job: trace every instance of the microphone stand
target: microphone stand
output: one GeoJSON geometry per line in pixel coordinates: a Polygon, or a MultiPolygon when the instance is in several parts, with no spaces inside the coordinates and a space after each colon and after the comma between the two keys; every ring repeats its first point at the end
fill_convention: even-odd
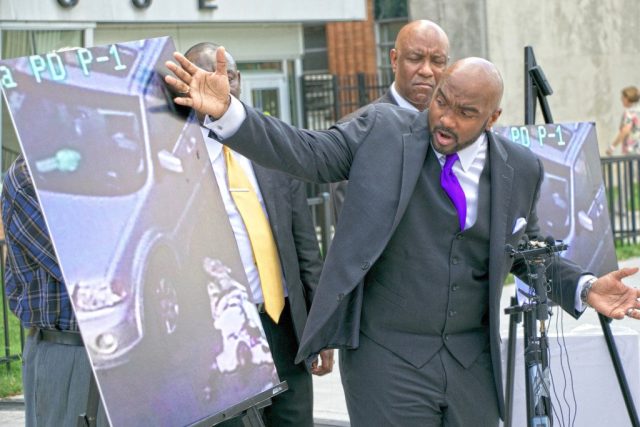
{"type": "MultiPolygon", "coordinates": [[[[547,296],[547,291],[549,284],[546,275],[548,260],[561,251],[566,250],[567,245],[561,242],[549,242],[529,241],[523,243],[516,249],[510,246],[506,248],[508,254],[514,258],[522,258],[527,264],[529,273],[528,278],[534,292],[529,295],[529,301],[521,305],[512,299],[512,306],[505,309],[505,314],[524,318],[524,339],[525,345],[524,354],[528,427],[551,427],[553,418],[550,394],[550,383],[547,328],[546,323],[551,314],[547,296]],[[535,329],[539,325],[538,331],[535,329]]],[[[510,338],[509,345],[515,345],[515,332],[510,338]]],[[[504,420],[510,422],[511,414],[504,420]]],[[[511,411],[511,401],[508,407],[511,411]]]]}

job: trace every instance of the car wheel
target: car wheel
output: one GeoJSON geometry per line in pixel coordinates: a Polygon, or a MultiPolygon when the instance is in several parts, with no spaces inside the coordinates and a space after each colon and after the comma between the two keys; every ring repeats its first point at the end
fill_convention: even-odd
{"type": "Polygon", "coordinates": [[[172,334],[177,330],[180,314],[180,307],[177,289],[177,285],[174,275],[176,271],[172,263],[165,263],[161,262],[152,264],[147,279],[144,297],[145,319],[145,330],[157,332],[159,336],[167,336],[172,334]],[[155,265],[156,270],[152,269],[155,265]]]}

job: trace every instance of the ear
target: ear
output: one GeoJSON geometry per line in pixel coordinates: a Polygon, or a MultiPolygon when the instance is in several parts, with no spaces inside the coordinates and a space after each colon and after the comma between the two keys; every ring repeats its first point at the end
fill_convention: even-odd
{"type": "Polygon", "coordinates": [[[394,74],[395,74],[397,67],[397,57],[398,53],[396,49],[394,48],[392,48],[389,53],[390,60],[394,74]]]}
{"type": "Polygon", "coordinates": [[[485,128],[486,130],[490,130],[494,123],[497,121],[501,114],[502,110],[501,108],[497,108],[491,115],[489,119],[485,128]]]}

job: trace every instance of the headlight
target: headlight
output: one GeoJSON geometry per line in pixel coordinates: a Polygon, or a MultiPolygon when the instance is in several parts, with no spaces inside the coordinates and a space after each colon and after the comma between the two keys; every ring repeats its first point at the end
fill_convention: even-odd
{"type": "Polygon", "coordinates": [[[107,282],[100,280],[93,281],[79,282],[73,289],[72,297],[75,309],[79,311],[93,311],[114,306],[123,300],[127,294],[123,286],[116,282],[107,282]]]}

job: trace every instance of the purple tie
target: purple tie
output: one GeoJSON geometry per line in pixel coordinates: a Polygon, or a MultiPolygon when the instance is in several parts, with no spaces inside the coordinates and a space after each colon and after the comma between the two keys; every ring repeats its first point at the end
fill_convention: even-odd
{"type": "Polygon", "coordinates": [[[465,228],[466,216],[466,200],[464,192],[459,182],[452,169],[453,165],[459,158],[457,153],[446,155],[446,160],[441,175],[441,185],[453,204],[457,211],[459,219],[460,228],[461,232],[465,228]]]}

